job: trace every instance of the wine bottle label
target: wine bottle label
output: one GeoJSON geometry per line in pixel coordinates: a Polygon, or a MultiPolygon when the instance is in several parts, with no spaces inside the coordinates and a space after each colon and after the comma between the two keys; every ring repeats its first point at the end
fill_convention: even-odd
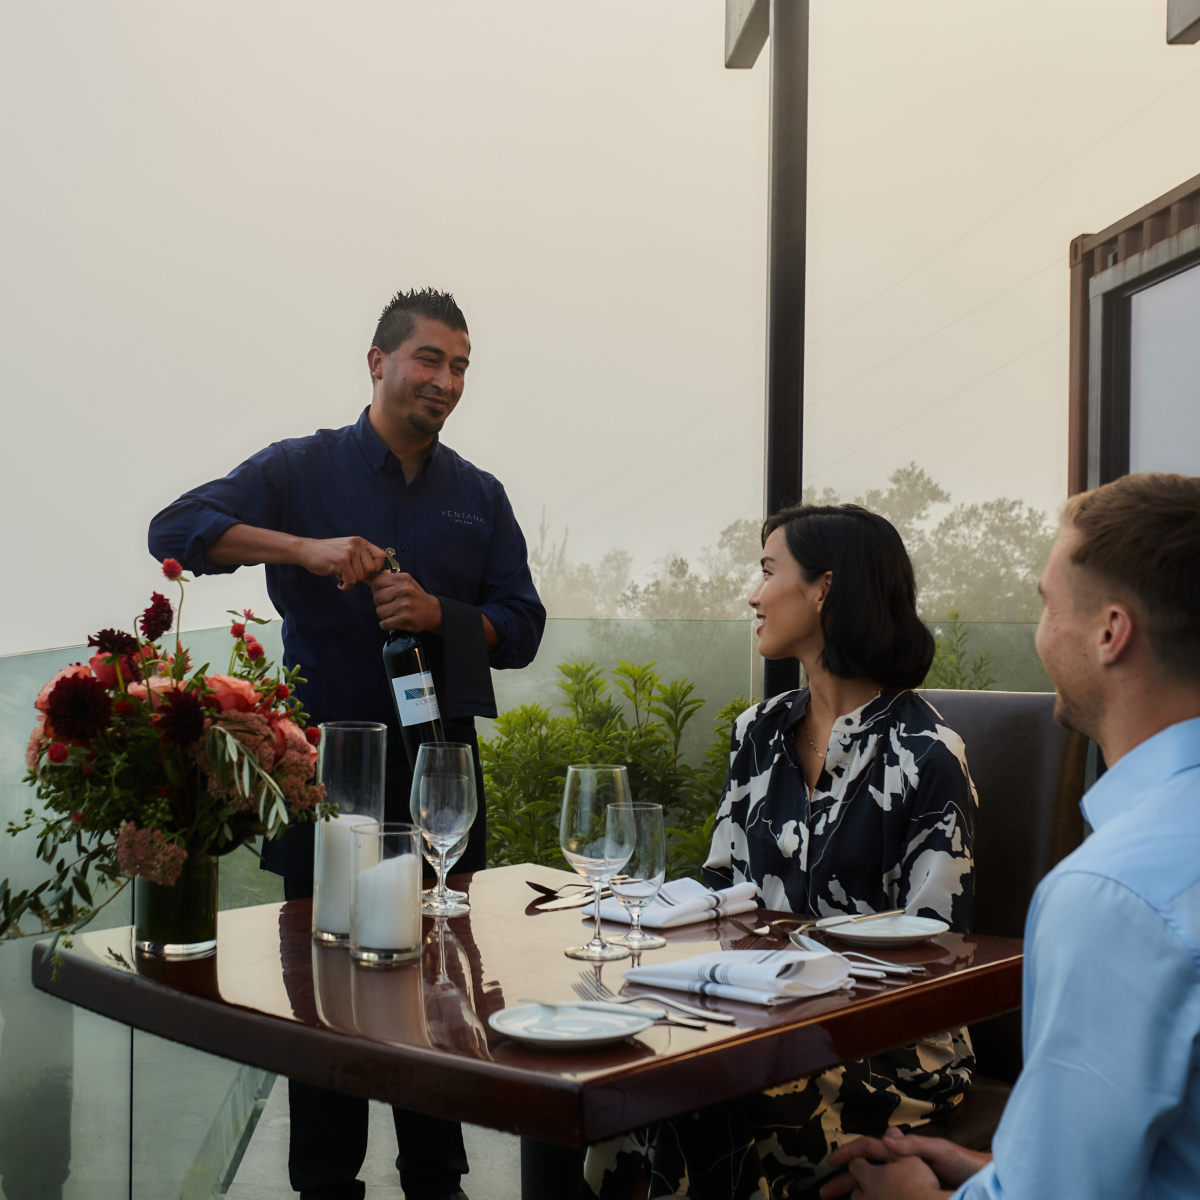
{"type": "Polygon", "coordinates": [[[432,675],[427,672],[395,677],[392,681],[401,722],[405,726],[417,725],[440,719],[440,715],[432,675]]]}

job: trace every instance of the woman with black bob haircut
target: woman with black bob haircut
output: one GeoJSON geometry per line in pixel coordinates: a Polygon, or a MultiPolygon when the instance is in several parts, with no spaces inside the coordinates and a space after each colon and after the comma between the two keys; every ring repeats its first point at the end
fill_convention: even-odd
{"type": "MultiPolygon", "coordinates": [[[[714,888],[753,880],[766,909],[824,916],[896,910],[946,921],[953,932],[969,933],[973,907],[972,840],[977,801],[961,740],[913,689],[922,682],[934,657],[934,640],[916,613],[913,567],[896,529],[880,515],[848,505],[788,507],[763,524],[762,580],[750,597],[762,657],[799,659],[808,686],[765,700],[742,713],[733,727],[729,772],[719,805],[704,879],[714,888]]],[[[606,1200],[628,1200],[647,1176],[649,1198],[686,1194],[694,1200],[758,1200],[817,1196],[832,1149],[863,1134],[880,1137],[890,1124],[909,1129],[946,1117],[969,1086],[974,1060],[966,1030],[960,1028],[643,1130],[588,1151],[587,1178],[593,1192],[606,1200]]]]}

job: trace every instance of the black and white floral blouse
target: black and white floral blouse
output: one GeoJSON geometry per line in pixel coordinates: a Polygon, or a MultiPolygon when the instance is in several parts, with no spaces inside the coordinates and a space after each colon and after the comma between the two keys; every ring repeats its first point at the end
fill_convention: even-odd
{"type": "Polygon", "coordinates": [[[715,824],[711,853],[703,872],[713,888],[752,880],[768,909],[821,915],[874,912],[903,907],[913,914],[945,919],[955,932],[969,932],[973,911],[972,840],[977,797],[968,771],[963,742],[926,700],[910,690],[889,690],[837,722],[831,735],[825,765],[810,801],[795,744],[796,729],[808,709],[807,688],[772,698],[742,713],[733,729],[729,776],[715,824]]]}
{"type": "MultiPolygon", "coordinates": [[[[968,771],[963,743],[925,700],[910,690],[888,690],[835,724],[822,773],[810,801],[795,744],[796,727],[807,711],[808,691],[804,688],[755,705],[737,718],[732,737],[730,771],[715,823],[712,850],[703,872],[711,887],[753,881],[768,909],[825,915],[899,909],[948,921],[955,932],[969,932],[973,906],[972,837],[977,797],[968,771]]],[[[969,1086],[974,1060],[966,1030],[953,1030],[628,1134],[589,1149],[584,1178],[598,1200],[631,1200],[642,1177],[649,1177],[649,1199],[687,1195],[728,1200],[785,1200],[805,1195],[829,1172],[830,1151],[865,1133],[877,1137],[890,1125],[915,1127],[947,1115],[969,1086]]]]}

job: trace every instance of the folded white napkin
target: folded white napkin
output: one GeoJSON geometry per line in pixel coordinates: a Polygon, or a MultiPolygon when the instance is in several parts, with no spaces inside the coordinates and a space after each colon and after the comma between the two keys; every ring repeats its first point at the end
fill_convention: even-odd
{"type": "MultiPolygon", "coordinates": [[[[647,928],[668,928],[708,920],[716,917],[753,911],[756,907],[757,887],[752,883],[746,883],[713,892],[695,879],[680,879],[663,884],[655,900],[644,909],[641,924],[647,928]]],[[[601,901],[601,919],[630,924],[631,920],[627,909],[614,897],[601,901]]],[[[594,902],[583,909],[583,916],[594,916],[594,902]]]]}
{"type": "Polygon", "coordinates": [[[674,989],[764,1005],[778,1005],[853,986],[849,974],[850,964],[844,957],[830,950],[806,951],[790,950],[737,950],[719,951],[675,961],[638,967],[624,973],[624,979],[639,985],[674,989]]]}

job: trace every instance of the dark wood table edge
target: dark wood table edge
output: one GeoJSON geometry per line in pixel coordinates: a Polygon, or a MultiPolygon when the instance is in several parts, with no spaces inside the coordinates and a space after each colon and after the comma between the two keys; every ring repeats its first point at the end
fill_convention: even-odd
{"type": "Polygon", "coordinates": [[[834,1014],[820,1013],[794,1029],[746,1029],[740,1036],[665,1059],[635,1061],[600,1080],[557,1079],[507,1064],[448,1058],[443,1052],[357,1039],[336,1031],[262,1014],[221,1000],[186,994],[146,978],[64,952],[58,983],[53,983],[44,953],[33,953],[32,980],[38,989],[143,1031],[220,1057],[320,1086],[576,1148],[602,1141],[646,1124],[812,1074],[845,1061],[875,1054],[899,1043],[888,1031],[900,1017],[911,1021],[908,1040],[1020,1008],[1021,953],[972,970],[954,985],[952,1001],[946,997],[944,977],[868,998],[840,1018],[837,1046],[821,1023],[834,1014]],[[696,1090],[696,1060],[712,1057],[712,1089],[696,1090]],[[504,1121],[497,1121],[495,1100],[484,1098],[483,1083],[505,1090],[504,1121]],[[737,1074],[751,1084],[730,1088],[729,1058],[737,1057],[737,1074]],[[308,1052],[297,1070],[296,1036],[303,1036],[308,1052]]]}

